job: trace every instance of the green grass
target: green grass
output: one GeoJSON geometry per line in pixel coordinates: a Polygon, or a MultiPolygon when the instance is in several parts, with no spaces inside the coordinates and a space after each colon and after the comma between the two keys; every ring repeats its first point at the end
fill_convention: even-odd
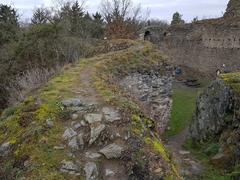
{"type": "MultiPolygon", "coordinates": [[[[192,154],[199,160],[200,160],[204,168],[202,173],[199,175],[199,179],[208,180],[230,180],[234,178],[234,174],[229,173],[228,175],[224,170],[218,169],[214,167],[210,164],[209,159],[215,155],[217,151],[213,150],[217,146],[216,142],[211,141],[203,143],[203,144],[194,143],[192,140],[193,139],[187,139],[184,144],[184,148],[187,150],[191,151],[192,154]],[[209,150],[214,151],[211,153],[209,153],[209,150]]],[[[237,173],[237,168],[236,171],[237,173]]]]}
{"type": "Polygon", "coordinates": [[[183,130],[189,124],[192,119],[192,116],[195,110],[196,106],[196,99],[199,94],[201,90],[202,89],[196,88],[197,89],[181,86],[177,86],[179,87],[174,87],[173,92],[173,102],[171,115],[171,119],[169,123],[169,125],[170,129],[165,132],[164,137],[168,137],[173,136],[177,134],[183,130]]]}

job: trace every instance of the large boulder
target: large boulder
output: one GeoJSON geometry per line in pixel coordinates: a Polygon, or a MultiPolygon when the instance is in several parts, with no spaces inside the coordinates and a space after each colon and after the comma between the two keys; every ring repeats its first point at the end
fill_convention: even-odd
{"type": "Polygon", "coordinates": [[[100,153],[102,153],[107,159],[120,158],[123,151],[124,150],[122,146],[121,148],[121,146],[114,143],[115,144],[111,144],[105,147],[101,150],[100,149],[100,153]]]}
{"type": "Polygon", "coordinates": [[[227,123],[225,120],[226,115],[232,110],[233,104],[233,93],[229,85],[227,85],[224,81],[220,80],[216,80],[199,96],[197,100],[195,116],[194,116],[192,124],[190,126],[190,132],[192,137],[197,140],[205,140],[209,138],[211,136],[215,137],[214,136],[220,133],[226,125],[227,123]]]}
{"type": "Polygon", "coordinates": [[[240,161],[240,118],[239,114],[240,106],[240,94],[234,89],[223,80],[216,80],[201,94],[197,100],[197,104],[195,116],[191,125],[190,126],[190,131],[191,137],[199,142],[206,142],[213,138],[216,142],[217,140],[220,147],[219,152],[215,156],[210,159],[211,163],[217,167],[226,169],[231,168],[240,161]]]}

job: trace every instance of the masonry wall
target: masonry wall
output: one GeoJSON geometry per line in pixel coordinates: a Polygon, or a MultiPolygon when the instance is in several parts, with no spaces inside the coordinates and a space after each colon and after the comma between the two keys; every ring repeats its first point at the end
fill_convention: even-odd
{"type": "Polygon", "coordinates": [[[171,27],[165,31],[161,31],[154,29],[149,29],[151,32],[151,41],[159,46],[162,51],[169,56],[171,61],[175,64],[187,66],[189,67],[208,74],[215,74],[216,70],[222,68],[223,64],[227,65],[225,70],[234,71],[240,69],[240,26],[238,25],[239,19],[229,19],[221,18],[214,20],[208,20],[202,21],[192,24],[188,24],[179,26],[171,27]]]}

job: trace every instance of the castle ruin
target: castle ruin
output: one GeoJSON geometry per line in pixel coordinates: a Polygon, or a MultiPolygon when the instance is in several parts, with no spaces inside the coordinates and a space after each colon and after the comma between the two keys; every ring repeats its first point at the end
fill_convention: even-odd
{"type": "Polygon", "coordinates": [[[189,67],[203,73],[210,74],[215,74],[216,70],[221,68],[224,64],[229,71],[235,71],[240,69],[240,0],[230,0],[226,11],[223,17],[216,19],[203,20],[192,23],[180,25],[172,26],[166,30],[155,27],[150,27],[146,29],[151,32],[150,41],[158,45],[161,50],[170,57],[170,60],[175,64],[189,67]]]}

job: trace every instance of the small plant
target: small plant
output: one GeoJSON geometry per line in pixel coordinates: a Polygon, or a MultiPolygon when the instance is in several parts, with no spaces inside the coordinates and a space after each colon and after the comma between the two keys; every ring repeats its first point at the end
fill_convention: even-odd
{"type": "Polygon", "coordinates": [[[205,152],[208,156],[212,156],[216,155],[219,151],[220,146],[218,145],[220,144],[213,143],[212,144],[211,143],[205,151],[205,152]]]}
{"type": "Polygon", "coordinates": [[[10,116],[14,115],[17,110],[17,107],[13,106],[14,107],[10,107],[5,110],[2,115],[2,119],[6,118],[10,116]]]}

